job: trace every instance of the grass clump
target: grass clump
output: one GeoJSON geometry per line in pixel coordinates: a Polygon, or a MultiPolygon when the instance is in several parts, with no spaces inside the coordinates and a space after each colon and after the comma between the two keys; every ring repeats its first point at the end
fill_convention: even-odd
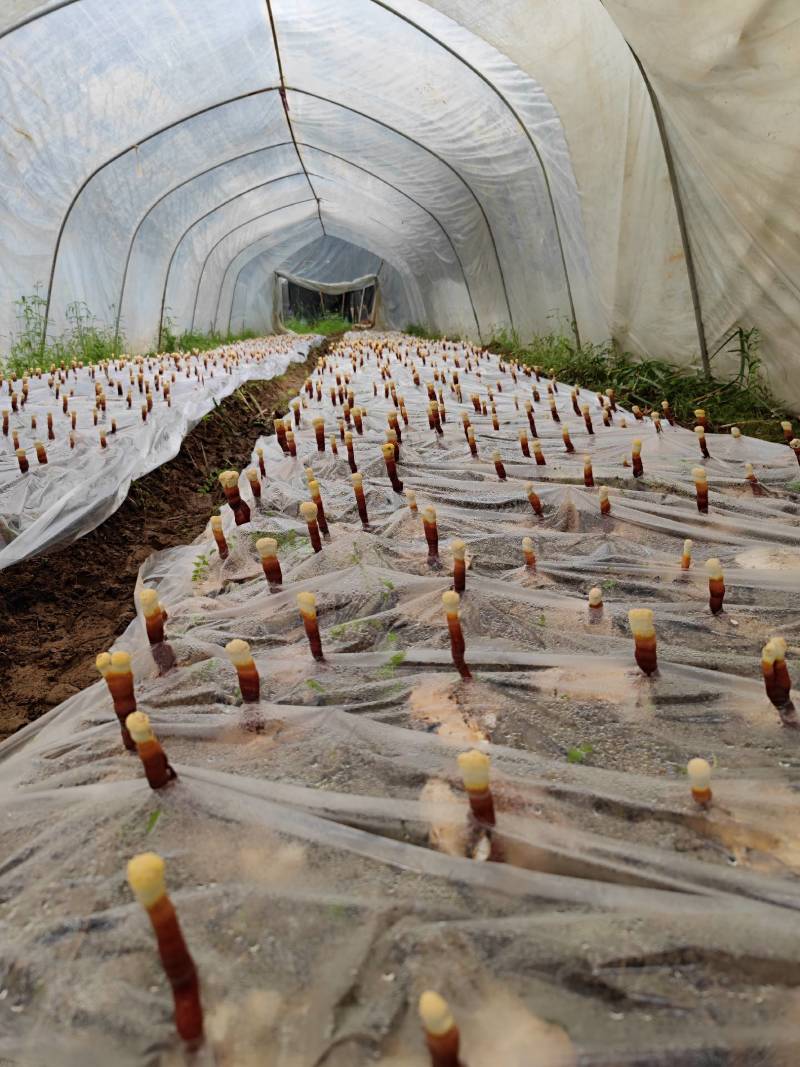
{"type": "Polygon", "coordinates": [[[613,386],[619,403],[626,408],[637,403],[645,412],[652,408],[661,414],[661,402],[668,399],[677,422],[689,428],[695,426],[694,409],[705,408],[713,429],[723,431],[736,424],[745,434],[773,441],[783,441],[779,420],[792,417],[776,400],[762,377],[758,331],[737,329],[718,350],[735,354],[739,360],[739,372],[727,381],[715,376],[707,378],[700,368],[678,367],[659,359],[638,359],[612,344],[586,344],[578,348],[566,337],[558,334],[542,335],[523,345],[516,336],[501,332],[489,345],[490,350],[527,364],[541,367],[543,374],[549,374],[552,368],[559,380],[598,392],[613,386]]]}
{"type": "MultiPolygon", "coordinates": [[[[30,371],[41,369],[45,371],[52,365],[79,363],[87,365],[114,359],[126,353],[125,333],[99,321],[84,301],[74,301],[65,308],[66,328],[59,334],[45,333],[46,298],[42,293],[42,285],[36,285],[32,294],[21,296],[15,303],[17,324],[7,355],[0,363],[5,372],[21,376],[30,371]]],[[[259,336],[251,331],[229,334],[186,332],[176,336],[171,321],[167,316],[161,338],[161,351],[205,351],[238,341],[253,339],[259,336]]],[[[112,307],[108,320],[114,320],[115,313],[112,307]]]]}
{"type": "Polygon", "coordinates": [[[252,340],[258,337],[256,333],[248,330],[237,334],[228,333],[224,335],[216,332],[205,333],[186,331],[179,335],[175,334],[169,324],[162,330],[161,345],[161,350],[165,352],[174,352],[208,351],[224,345],[229,345],[239,341],[252,340]]]}
{"type": "Polygon", "coordinates": [[[348,331],[353,329],[353,323],[338,314],[327,314],[311,319],[307,319],[299,317],[294,317],[285,321],[286,328],[296,333],[303,334],[317,334],[328,336],[348,331]]]}
{"type": "Polygon", "coordinates": [[[113,328],[98,322],[86,304],[81,301],[70,302],[65,311],[67,326],[61,335],[44,337],[47,301],[41,290],[41,285],[36,285],[32,294],[22,296],[15,302],[17,329],[12,335],[10,348],[2,363],[6,373],[14,373],[21,376],[30,371],[41,369],[47,371],[52,364],[69,364],[74,361],[91,364],[114,358],[124,350],[124,336],[116,336],[113,328]]]}

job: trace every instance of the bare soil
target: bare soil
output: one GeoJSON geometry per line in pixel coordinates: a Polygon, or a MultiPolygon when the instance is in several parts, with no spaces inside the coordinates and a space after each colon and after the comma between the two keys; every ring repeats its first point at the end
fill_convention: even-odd
{"type": "Polygon", "coordinates": [[[256,436],[272,432],[274,418],[286,413],[288,401],[295,396],[323,349],[316,347],[306,362],[292,364],[284,375],[265,382],[249,382],[227,398],[189,433],[176,457],[133,484],[125,503],[99,527],[74,543],[44,556],[29,559],[0,573],[0,741],[96,680],[95,656],[110,646],[134,616],[133,592],[140,564],[153,552],[192,541],[203,531],[213,510],[225,501],[215,475],[228,467],[239,469],[249,464],[256,436]]]}

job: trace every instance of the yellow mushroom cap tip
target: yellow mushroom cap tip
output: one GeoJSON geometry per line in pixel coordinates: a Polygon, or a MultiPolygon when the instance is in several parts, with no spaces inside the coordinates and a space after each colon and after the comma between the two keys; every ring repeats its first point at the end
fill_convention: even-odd
{"type": "Polygon", "coordinates": [[[442,1036],[452,1029],[455,1024],[446,1000],[434,991],[426,991],[420,996],[418,1010],[425,1031],[435,1036],[442,1036]]]}
{"type": "Polygon", "coordinates": [[[246,469],[245,474],[247,478],[250,482],[258,481],[259,476],[258,471],[254,468],[251,467],[246,469]]]}
{"type": "Polygon", "coordinates": [[[107,652],[101,652],[96,657],[95,664],[97,669],[103,674],[105,674],[111,666],[111,655],[107,652]]]}
{"type": "Polygon", "coordinates": [[[687,764],[687,771],[692,789],[704,790],[708,788],[711,780],[711,767],[708,761],[702,758],[695,758],[689,760],[687,764]]]}
{"type": "Polygon", "coordinates": [[[699,425],[694,427],[695,434],[699,437],[705,435],[705,430],[703,426],[699,425]]]}
{"type": "Polygon", "coordinates": [[[442,593],[442,603],[447,612],[454,612],[458,611],[460,603],[460,597],[458,593],[452,590],[442,593]]]}
{"type": "Polygon", "coordinates": [[[532,552],[534,549],[534,544],[532,539],[528,535],[522,539],[522,547],[524,552],[532,552]]]}
{"type": "Polygon", "coordinates": [[[230,488],[235,486],[238,484],[239,476],[238,472],[231,470],[221,471],[218,477],[219,483],[225,488],[230,488]]]}
{"type": "Polygon", "coordinates": [[[685,539],[683,547],[683,554],[690,557],[693,545],[693,541],[690,539],[685,539]]]}
{"type": "Polygon", "coordinates": [[[606,486],[599,486],[599,499],[603,500],[607,499],[609,495],[609,488],[606,486]]]}
{"type": "Polygon", "coordinates": [[[389,442],[385,442],[381,447],[383,455],[387,458],[394,456],[394,445],[389,442]]]}
{"type": "Polygon", "coordinates": [[[787,649],[787,643],[784,637],[777,636],[770,639],[767,646],[773,655],[773,659],[784,659],[787,649]]]}
{"type": "Polygon", "coordinates": [[[589,590],[588,599],[590,606],[599,606],[602,602],[602,592],[601,588],[596,586],[589,590]]]}
{"type": "Polygon", "coordinates": [[[800,439],[794,437],[790,443],[790,446],[794,449],[800,449],[800,439]]]}
{"type": "Polygon", "coordinates": [[[145,588],[140,591],[140,604],[145,615],[152,615],[158,610],[159,602],[158,592],[155,589],[145,588]]]}
{"type": "Polygon", "coordinates": [[[642,443],[641,439],[634,439],[632,443],[632,447],[634,451],[641,451],[642,443]]]}
{"type": "Polygon", "coordinates": [[[501,461],[501,453],[497,450],[493,450],[492,455],[493,462],[497,463],[501,461]]]}
{"type": "Polygon", "coordinates": [[[781,425],[782,429],[792,431],[792,425],[791,421],[785,420],[781,421],[781,425]]]}
{"type": "Polygon", "coordinates": [[[458,755],[457,760],[465,787],[472,790],[483,790],[488,788],[490,773],[490,757],[484,753],[474,749],[458,755]]]}
{"type": "Polygon", "coordinates": [[[308,523],[315,521],[317,519],[318,509],[316,505],[312,502],[307,501],[300,504],[300,510],[302,518],[308,523]]]}
{"type": "Polygon", "coordinates": [[[116,671],[129,671],[131,668],[131,658],[130,654],[124,651],[114,651],[111,655],[111,667],[116,671]]]}
{"type": "Polygon", "coordinates": [[[735,438],[741,437],[741,429],[737,426],[731,426],[731,436],[735,438]]]}
{"type": "Polygon", "coordinates": [[[133,740],[140,743],[149,740],[153,735],[150,725],[149,717],[143,712],[137,711],[128,715],[125,721],[125,724],[133,740]]]}
{"type": "Polygon", "coordinates": [[[232,663],[236,666],[248,664],[252,658],[249,644],[245,641],[241,639],[233,639],[225,646],[225,650],[232,663]]]}
{"type": "Polygon", "coordinates": [[[316,608],[316,595],[309,591],[302,591],[297,594],[297,603],[301,610],[307,612],[313,612],[316,608]]]}
{"type": "Polygon", "coordinates": [[[361,486],[363,480],[363,476],[360,472],[356,472],[351,474],[351,479],[353,486],[357,487],[361,486]]]}
{"type": "Polygon", "coordinates": [[[256,543],[256,548],[261,557],[274,557],[277,553],[278,543],[276,539],[272,538],[260,538],[256,543]]]}
{"type": "Polygon", "coordinates": [[[146,908],[152,907],[165,893],[165,862],[157,853],[150,852],[136,855],[127,863],[127,878],[130,886],[140,904],[146,908]]]}
{"type": "Polygon", "coordinates": [[[451,551],[455,559],[463,560],[465,555],[466,545],[462,539],[453,539],[451,542],[451,551]]]}
{"type": "Polygon", "coordinates": [[[704,467],[699,466],[692,468],[692,475],[695,481],[703,483],[707,480],[706,471],[704,467]]]}
{"type": "Polygon", "coordinates": [[[218,515],[211,516],[210,522],[212,529],[217,530],[222,530],[223,522],[222,517],[218,515]]]}
{"type": "Polygon", "coordinates": [[[630,609],[628,615],[632,633],[636,636],[645,638],[654,636],[655,632],[653,620],[653,613],[652,609],[640,608],[638,609],[630,609]]]}
{"type": "Polygon", "coordinates": [[[427,505],[423,510],[423,518],[430,523],[436,523],[436,512],[433,506],[427,505]]]}
{"type": "Polygon", "coordinates": [[[706,568],[711,579],[722,579],[723,573],[719,558],[711,558],[706,561],[706,568]]]}

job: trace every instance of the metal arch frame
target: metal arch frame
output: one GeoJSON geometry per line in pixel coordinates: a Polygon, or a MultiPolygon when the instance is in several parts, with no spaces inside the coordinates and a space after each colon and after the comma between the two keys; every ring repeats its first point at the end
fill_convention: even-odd
{"type": "MultiPolygon", "coordinates": [[[[659,99],[639,57],[623,34],[619,31],[630,51],[643,79],[654,111],[667,166],[671,189],[676,210],[693,305],[702,360],[706,373],[710,375],[710,365],[697,277],[690,237],[671,147],[659,99]]],[[[369,0],[374,4],[410,25],[436,43],[475,73],[503,102],[516,118],[534,150],[541,165],[552,204],[552,195],[546,170],[527,128],[500,90],[481,72],[452,49],[443,41],[406,16],[392,8],[382,0],[369,0]]],[[[67,219],[77,198],[91,179],[102,167],[90,175],[78,191],[70,205],[59,231],[51,269],[43,330],[42,349],[45,345],[53,280],[58,249],[67,219]]],[[[1,39],[41,18],[77,3],[81,0],[62,0],[50,8],[30,15],[0,32],[1,39]]],[[[572,303],[571,289],[564,261],[565,276],[572,303]]],[[[503,277],[496,246],[492,241],[500,272],[503,277]]],[[[600,0],[610,19],[617,24],[605,6],[605,0],[600,0]]],[[[563,261],[564,255],[559,229],[559,244],[563,261]]],[[[577,333],[578,329],[573,307],[573,325],[577,333]]],[[[553,204],[555,226],[558,231],[558,221],[553,204]]],[[[509,306],[509,318],[513,325],[509,306]]],[[[276,57],[280,63],[276,47],[276,57]]],[[[102,166],[108,165],[113,159],[102,166]]]]}
{"type": "MultiPolygon", "coordinates": [[[[223,274],[217,296],[215,316],[214,320],[215,324],[219,314],[219,309],[221,297],[228,271],[231,265],[239,255],[245,252],[254,245],[265,239],[268,235],[265,234],[251,242],[239,251],[229,262],[223,274]]],[[[231,329],[233,306],[236,289],[241,273],[256,257],[253,257],[243,264],[238,273],[234,282],[231,299],[231,305],[228,318],[228,334],[230,334],[231,329]]],[[[328,232],[323,229],[321,236],[326,236],[328,232]]]]}
{"type": "MultiPolygon", "coordinates": [[[[332,99],[299,89],[292,89],[285,85],[276,40],[276,58],[281,76],[281,85],[267,87],[232,97],[201,109],[166,125],[138,140],[102,163],[85,178],[70,201],[59,228],[54,248],[49,276],[40,352],[45,347],[57,260],[66,225],[77,202],[84,190],[99,173],[128,153],[163,133],[208,112],[235,102],[268,92],[279,92],[283,101],[290,134],[294,142],[294,134],[288,114],[288,102],[284,101],[287,89],[342,108],[376,123],[416,145],[439,161],[464,185],[480,211],[490,239],[502,287],[510,324],[513,330],[514,322],[503,269],[493,231],[484,208],[471,186],[461,174],[440,155],[416,139],[394,127],[375,118],[332,99]]],[[[5,31],[2,36],[81,0],[68,0],[65,3],[34,15],[5,31]]],[[[421,32],[451,51],[445,44],[420,28],[421,32]]],[[[298,149],[298,157],[305,173],[305,167],[298,149]]],[[[325,228],[320,215],[320,224],[325,228]]]]}
{"type": "MultiPolygon", "coordinates": [[[[537,146],[521,117],[506,97],[481,71],[434,34],[427,30],[412,19],[397,11],[382,0],[368,0],[378,7],[409,25],[439,46],[478,77],[502,102],[508,111],[512,114],[530,145],[539,164],[552,214],[570,308],[573,330],[577,344],[581,344],[572,290],[556,208],[548,173],[541,155],[537,146]]],[[[272,11],[271,0],[265,0],[281,83],[278,89],[280,93],[290,134],[295,145],[299,162],[307,177],[312,194],[319,204],[319,199],[308,176],[302,156],[297,145],[289,113],[288,103],[286,99],[286,91],[291,88],[286,84],[277,37],[277,32],[272,11]]],[[[470,191],[478,204],[489,232],[501,280],[511,328],[514,329],[514,321],[503,270],[493,233],[484,209],[470,187],[470,191]]],[[[44,331],[46,335],[47,321],[54,268],[48,290],[48,306],[45,313],[45,324],[44,331]]],[[[449,168],[466,183],[463,178],[454,168],[449,168]]],[[[41,12],[40,17],[50,12],[41,12]]],[[[320,213],[320,224],[324,227],[320,213]]],[[[357,114],[364,114],[351,109],[357,114]]],[[[442,157],[437,157],[443,162],[442,157]]],[[[310,93],[306,95],[315,96],[310,93]]]]}
{"type": "Polygon", "coordinates": [[[459,54],[441,39],[408,16],[400,13],[383,0],[369,0],[369,2],[411,26],[418,32],[438,45],[477,76],[501,101],[516,121],[530,145],[540,166],[553,218],[571,314],[571,323],[577,346],[582,347],[571,285],[556,207],[548,172],[540,152],[530,132],[521,117],[505,95],[490,79],[464,57],[459,54]]]}
{"type": "Polygon", "coordinates": [[[154,131],[118,152],[98,166],[85,178],[72,197],[59,227],[53,253],[49,276],[40,350],[40,356],[44,353],[52,296],[53,286],[58,256],[65,228],[78,199],[89,184],[98,174],[131,151],[138,149],[141,145],[186,122],[224,106],[270,92],[275,92],[279,88],[274,86],[251,91],[231,97],[223,101],[207,106],[180,118],[154,131]]]}
{"type": "MultiPolygon", "coordinates": [[[[143,225],[152,212],[168,197],[174,192],[198,178],[246,157],[277,148],[288,146],[292,141],[286,141],[248,151],[222,161],[191,176],[166,191],[151,205],[139,221],[133,233],[126,256],[119,296],[115,326],[115,343],[118,338],[127,275],[135,241],[143,225]]],[[[404,191],[379,175],[341,156],[306,142],[298,142],[301,146],[336,158],[368,174],[387,185],[410,200],[429,215],[443,232],[458,262],[467,291],[479,338],[481,337],[481,329],[471,290],[461,258],[446,228],[436,215],[404,191]]]]}
{"type": "MultiPolygon", "coordinates": [[[[251,223],[283,209],[279,207],[252,217],[238,224],[219,238],[210,248],[203,262],[198,278],[191,322],[191,328],[193,328],[195,320],[200,287],[205,268],[210,257],[219,245],[233,233],[251,223]]],[[[315,198],[299,201],[285,207],[298,206],[303,203],[317,202],[315,198]]],[[[218,314],[219,302],[221,291],[221,287],[217,299],[217,306],[214,317],[214,324],[218,314]]],[[[324,234],[324,224],[319,220],[324,234]]]]}
{"type": "Polygon", "coordinates": [[[239,160],[258,153],[290,145],[292,141],[288,141],[266,146],[233,156],[195,174],[169,189],[154,201],[141,218],[135,228],[129,244],[124,266],[115,322],[115,347],[119,337],[119,332],[126,281],[135,242],[142,227],[152,212],[171,194],[194,180],[222,167],[239,160]]]}
{"type": "MultiPolygon", "coordinates": [[[[206,256],[198,278],[190,329],[193,329],[196,317],[197,304],[203,275],[208,261],[215,250],[231,234],[259,218],[264,216],[258,216],[239,224],[223,235],[215,243],[209,251],[206,256]]],[[[231,264],[239,254],[251,245],[247,245],[230,260],[226,267],[218,291],[212,327],[216,328],[216,324],[219,317],[219,309],[224,282],[231,264]]],[[[312,172],[312,176],[337,184],[336,179],[326,177],[312,172]]],[[[326,232],[324,223],[320,220],[323,236],[326,232]]],[[[252,244],[256,243],[263,238],[258,238],[252,244]]]]}
{"type": "MultiPolygon", "coordinates": [[[[231,305],[228,318],[228,335],[231,331],[233,307],[234,307],[235,295],[241,274],[257,257],[253,257],[241,266],[234,281],[231,298],[231,305]]],[[[262,237],[241,249],[231,261],[232,264],[236,258],[259,241],[265,239],[262,237]]],[[[375,274],[376,280],[376,290],[381,271],[385,265],[385,261],[382,257],[380,264],[375,274]]],[[[230,263],[224,274],[220,287],[220,295],[218,298],[218,305],[227,272],[230,266],[230,263]]]]}
{"type": "MultiPolygon", "coordinates": [[[[201,109],[171,123],[145,136],[99,165],[83,182],[72,198],[60,226],[52,258],[42,335],[41,352],[45,345],[57,259],[66,225],[76,204],[82,193],[96,175],[131,151],[166,132],[201,115],[251,97],[279,91],[279,87],[273,86],[240,94],[201,109]]],[[[299,89],[290,89],[301,95],[305,95],[350,112],[375,123],[417,146],[424,152],[433,157],[455,176],[467,191],[476,205],[484,222],[492,247],[511,325],[513,330],[513,318],[502,268],[493,231],[484,207],[469,183],[456,169],[437,153],[410,135],[363,112],[359,111],[331,98],[299,89]]]]}
{"type": "Polygon", "coordinates": [[[0,39],[17,31],[45,16],[55,13],[64,8],[79,2],[81,0],[60,0],[62,1],[43,11],[33,12],[18,22],[8,27],[0,32],[0,39]]]}
{"type": "Polygon", "coordinates": [[[232,202],[254,191],[287,179],[301,176],[305,173],[301,170],[273,178],[241,191],[216,205],[206,212],[194,219],[182,233],[175,246],[169,259],[164,281],[160,311],[158,337],[157,345],[160,350],[163,330],[163,321],[166,303],[166,295],[172,266],[176,255],[185,237],[198,224],[232,202]]]}
{"type": "Polygon", "coordinates": [[[325,230],[320,207],[320,199],[317,194],[297,143],[289,111],[288,102],[286,96],[286,86],[284,72],[273,13],[271,0],[265,0],[271,34],[277,63],[280,82],[280,96],[290,136],[295,149],[298,161],[306,177],[311,193],[317,203],[318,218],[324,234],[325,230]]]}
{"type": "MultiPolygon", "coordinates": [[[[219,306],[226,276],[231,265],[237,257],[262,240],[269,235],[263,235],[249,244],[243,247],[231,260],[225,270],[220,286],[217,299],[217,308],[215,314],[215,325],[219,312],[219,306]]],[[[229,313],[228,328],[230,333],[231,320],[236,287],[240,276],[242,272],[252,261],[252,259],[244,263],[237,274],[237,278],[234,282],[231,299],[231,308],[229,313]]],[[[381,272],[386,264],[385,258],[381,256],[381,261],[375,277],[379,280],[381,272]]]]}
{"type": "Polygon", "coordinates": [[[513,330],[513,318],[504,275],[493,231],[484,207],[471,186],[455,167],[431,148],[395,127],[373,116],[326,96],[287,85],[287,91],[312,98],[342,109],[374,123],[404,139],[414,144],[436,159],[460,181],[474,201],[483,219],[492,247],[497,266],[510,323],[513,330]]]}
{"type": "MultiPolygon", "coordinates": [[[[410,194],[399,188],[384,178],[363,166],[333,152],[329,152],[326,148],[320,148],[313,144],[309,144],[304,141],[300,141],[299,144],[304,148],[308,148],[313,152],[317,152],[324,156],[330,156],[331,158],[340,160],[342,163],[346,163],[357,171],[361,171],[365,174],[380,181],[391,189],[403,196],[422,211],[426,213],[428,217],[432,219],[441,230],[460,269],[470,306],[474,319],[479,338],[482,337],[481,329],[477,311],[463,262],[446,228],[442,222],[438,220],[434,213],[428,209],[425,205],[421,204],[410,194]]],[[[191,329],[194,329],[194,322],[197,311],[197,302],[199,295],[199,291],[203,282],[203,276],[210,253],[210,251],[204,262],[203,267],[197,281],[197,286],[194,299],[194,306],[192,312],[192,322],[191,329]]],[[[219,299],[218,301],[218,310],[214,317],[214,323],[219,316],[219,299]]],[[[322,227],[322,233],[325,233],[324,223],[320,220],[322,227]]],[[[321,175],[315,175],[316,178],[321,175]]]]}
{"type": "Polygon", "coordinates": [[[461,258],[446,228],[436,215],[409,194],[395,185],[374,172],[340,155],[301,141],[302,146],[336,159],[375,178],[409,200],[424,211],[437,225],[441,230],[452,250],[460,269],[469,300],[479,338],[482,344],[481,329],[471,290],[461,258]]]}
{"type": "Polygon", "coordinates": [[[695,320],[701,359],[705,376],[711,379],[711,365],[703,318],[699,286],[696,273],[692,246],[672,150],[660,101],[636,52],[623,36],[623,37],[640,72],[651,102],[665,158],[678,224],[686,266],[695,320]]]}

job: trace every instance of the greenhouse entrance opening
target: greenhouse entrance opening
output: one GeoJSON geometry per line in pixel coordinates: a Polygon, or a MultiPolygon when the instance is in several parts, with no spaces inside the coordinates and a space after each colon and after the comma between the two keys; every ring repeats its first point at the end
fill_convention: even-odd
{"type": "Polygon", "coordinates": [[[284,278],[282,311],[284,321],[291,319],[300,319],[304,321],[312,321],[320,317],[338,315],[356,325],[365,326],[372,326],[377,284],[369,284],[339,292],[331,292],[329,285],[323,290],[319,288],[302,285],[284,278]]]}

